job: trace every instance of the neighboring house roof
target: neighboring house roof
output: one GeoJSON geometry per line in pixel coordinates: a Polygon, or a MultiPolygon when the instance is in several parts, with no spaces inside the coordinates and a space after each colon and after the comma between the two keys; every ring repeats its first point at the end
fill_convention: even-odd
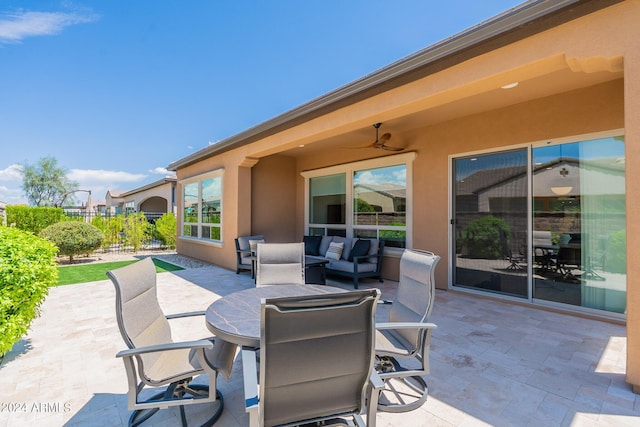
{"type": "MultiPolygon", "coordinates": [[[[456,194],[459,196],[477,194],[485,191],[490,188],[501,185],[508,181],[526,176],[527,166],[514,166],[488,170],[482,170],[465,177],[456,183],[456,194]]],[[[623,176],[625,169],[624,161],[618,158],[607,158],[592,160],[579,160],[575,158],[567,157],[562,157],[552,161],[535,166],[534,173],[536,176],[545,172],[550,169],[563,164],[569,164],[579,168],[583,168],[597,171],[604,174],[623,176]]]]}
{"type": "Polygon", "coordinates": [[[514,166],[487,170],[482,170],[475,172],[470,175],[463,178],[456,183],[456,195],[468,195],[475,194],[485,189],[514,178],[526,174],[527,168],[526,166],[514,166]]]}
{"type": "Polygon", "coordinates": [[[278,116],[205,148],[170,164],[168,169],[173,171],[235,148],[254,142],[320,116],[446,69],[470,59],[523,39],[617,3],[624,0],[538,0],[526,2],[497,16],[395,62],[370,74],[278,116]]]}
{"type": "Polygon", "coordinates": [[[144,191],[163,185],[167,183],[176,182],[177,180],[176,176],[166,176],[166,177],[151,183],[138,188],[121,193],[116,197],[124,197],[140,192],[144,191]]]}
{"type": "Polygon", "coordinates": [[[108,190],[107,193],[107,195],[109,195],[113,198],[117,198],[121,197],[124,192],[125,194],[125,190],[108,190]]]}
{"type": "Polygon", "coordinates": [[[359,187],[371,191],[393,198],[406,198],[406,187],[398,184],[388,183],[384,183],[380,184],[356,184],[355,187],[359,187]]]}

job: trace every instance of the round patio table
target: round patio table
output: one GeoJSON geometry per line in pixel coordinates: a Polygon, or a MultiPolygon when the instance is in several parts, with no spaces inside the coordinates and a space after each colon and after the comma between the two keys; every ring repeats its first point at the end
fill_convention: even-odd
{"type": "Polygon", "coordinates": [[[225,341],[249,348],[258,348],[260,344],[260,315],[261,299],[268,298],[315,295],[344,292],[344,289],[322,285],[283,284],[257,287],[236,292],[223,297],[215,301],[207,308],[205,316],[208,329],[217,337],[225,341]]]}

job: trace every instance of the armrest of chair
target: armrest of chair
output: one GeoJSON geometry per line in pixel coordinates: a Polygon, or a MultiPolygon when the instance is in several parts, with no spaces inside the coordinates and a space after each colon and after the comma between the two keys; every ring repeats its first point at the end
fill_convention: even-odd
{"type": "Polygon", "coordinates": [[[250,426],[258,426],[258,415],[259,406],[258,389],[257,376],[256,353],[254,350],[243,349],[241,352],[242,354],[243,375],[244,383],[245,405],[245,411],[250,415],[250,426]]]}
{"type": "Polygon", "coordinates": [[[205,311],[196,311],[194,312],[190,312],[180,313],[170,314],[165,316],[166,319],[171,319],[189,317],[201,315],[205,315],[205,311]]]}
{"type": "Polygon", "coordinates": [[[195,349],[199,348],[206,349],[213,349],[213,343],[208,340],[197,340],[191,341],[175,342],[157,345],[136,348],[123,350],[117,353],[115,357],[129,357],[149,353],[185,349],[195,349]]]}
{"type": "Polygon", "coordinates": [[[377,414],[379,396],[384,387],[384,383],[378,372],[374,369],[369,379],[368,401],[367,408],[367,425],[375,425],[376,414],[377,414]]]}
{"type": "Polygon", "coordinates": [[[437,325],[433,323],[409,322],[385,322],[381,323],[376,323],[376,329],[433,329],[437,329],[437,325]]]}

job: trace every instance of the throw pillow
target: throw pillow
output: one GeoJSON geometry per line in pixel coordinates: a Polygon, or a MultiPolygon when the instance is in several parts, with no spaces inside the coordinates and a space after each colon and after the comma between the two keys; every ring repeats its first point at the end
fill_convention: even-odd
{"type": "MultiPolygon", "coordinates": [[[[368,255],[370,247],[370,240],[366,239],[358,239],[354,245],[349,255],[348,260],[352,262],[354,257],[356,257],[368,255]]],[[[358,263],[366,262],[369,260],[366,258],[357,259],[358,263]]]]}
{"type": "Polygon", "coordinates": [[[265,240],[263,239],[259,239],[261,240],[249,240],[249,244],[251,253],[254,254],[256,253],[257,249],[257,244],[260,243],[265,243],[265,240]]]}
{"type": "Polygon", "coordinates": [[[333,260],[339,260],[341,256],[344,249],[344,244],[343,242],[339,243],[331,242],[327,251],[325,255],[326,258],[333,260]]]}
{"type": "Polygon", "coordinates": [[[305,255],[311,255],[316,256],[320,255],[319,250],[320,244],[322,240],[322,236],[303,236],[303,240],[305,248],[305,255]]]}

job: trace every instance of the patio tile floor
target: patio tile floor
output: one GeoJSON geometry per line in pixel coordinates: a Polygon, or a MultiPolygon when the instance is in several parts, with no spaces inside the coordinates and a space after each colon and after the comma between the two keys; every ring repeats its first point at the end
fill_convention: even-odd
{"type": "MultiPolygon", "coordinates": [[[[382,427],[457,426],[640,426],[640,396],[632,393],[624,378],[626,359],[626,334],[623,326],[445,291],[438,291],[431,321],[438,325],[432,341],[430,387],[430,397],[420,409],[404,414],[378,413],[377,425],[382,427]]],[[[114,357],[124,346],[117,328],[114,311],[115,292],[110,281],[95,282],[52,288],[28,335],[14,347],[0,367],[0,427],[31,425],[56,426],[125,426],[129,415],[126,402],[126,380],[122,362],[114,357]]],[[[232,292],[254,286],[249,276],[214,267],[190,269],[158,275],[158,296],[166,313],[203,310],[214,300],[232,292]]],[[[237,361],[230,381],[219,378],[218,383],[225,400],[225,409],[217,425],[231,427],[248,426],[248,418],[244,412],[241,367],[237,361]]],[[[201,319],[177,321],[174,339],[188,338],[193,330],[207,331],[201,319]]],[[[178,426],[177,410],[169,409],[156,414],[145,426],[178,426]]],[[[360,288],[379,287],[384,299],[394,299],[396,282],[364,280],[360,288]]],[[[351,283],[330,280],[329,284],[351,289],[351,283]]],[[[379,318],[384,319],[388,306],[383,305],[378,308],[379,318]]]]}

